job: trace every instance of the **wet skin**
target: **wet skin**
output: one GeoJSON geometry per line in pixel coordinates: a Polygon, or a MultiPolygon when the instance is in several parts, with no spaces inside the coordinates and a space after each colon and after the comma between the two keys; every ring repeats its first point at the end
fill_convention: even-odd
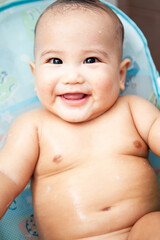
{"type": "Polygon", "coordinates": [[[119,97],[119,92],[125,88],[125,77],[129,63],[128,59],[121,61],[121,44],[118,40],[113,19],[102,10],[85,9],[67,10],[63,15],[59,8],[59,12],[55,14],[51,12],[43,17],[37,30],[35,46],[35,63],[31,62],[30,66],[35,80],[35,89],[44,108],[28,112],[17,119],[13,124],[7,136],[5,145],[0,153],[0,184],[0,194],[5,197],[0,198],[0,218],[2,216],[11,202],[24,188],[32,175],[32,189],[34,213],[40,239],[45,240],[93,239],[127,240],[132,226],[147,213],[159,210],[159,192],[157,178],[148,160],[148,148],[160,157],[160,116],[159,111],[146,100],[133,96],[119,97]],[[12,189],[8,193],[5,189],[12,189]]]}
{"type": "Polygon", "coordinates": [[[122,97],[114,106],[111,110],[98,118],[87,123],[71,124],[60,120],[56,117],[49,113],[39,112],[42,121],[40,128],[40,145],[41,151],[32,182],[32,187],[34,210],[38,228],[40,232],[42,239],[78,239],[97,236],[95,239],[112,239],[120,240],[120,237],[126,240],[131,227],[137,220],[150,211],[159,210],[158,182],[155,174],[147,159],[148,155],[148,149],[145,143],[139,135],[133,123],[133,120],[130,114],[127,102],[125,105],[122,97]],[[117,115],[123,115],[123,118],[117,118],[117,115]],[[63,129],[62,133],[57,129],[63,129]]]}

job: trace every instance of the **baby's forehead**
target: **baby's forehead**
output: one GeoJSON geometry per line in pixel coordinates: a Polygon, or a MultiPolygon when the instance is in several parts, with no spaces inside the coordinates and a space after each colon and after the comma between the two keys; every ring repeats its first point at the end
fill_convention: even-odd
{"type": "MultiPolygon", "coordinates": [[[[44,35],[46,30],[50,28],[53,30],[60,32],[63,32],[63,29],[68,27],[66,25],[68,21],[69,18],[74,32],[74,28],[72,22],[74,23],[76,27],[75,28],[79,26],[75,24],[75,22],[80,20],[81,24],[84,24],[84,30],[88,29],[87,35],[89,31],[89,29],[85,26],[89,26],[88,24],[86,25],[84,21],[89,21],[92,26],[94,25],[97,34],[101,32],[101,39],[103,38],[110,33],[110,37],[113,39],[113,43],[117,44],[118,52],[120,52],[120,59],[122,55],[122,46],[123,40],[121,27],[116,18],[118,18],[114,16],[114,12],[112,15],[112,10],[106,11],[100,8],[92,7],[94,6],[88,7],[74,4],[72,5],[66,5],[58,6],[60,5],[50,7],[43,13],[38,21],[35,32],[35,51],[40,38],[44,35]]],[[[85,30],[84,33],[85,35],[85,30]]]]}
{"type": "MultiPolygon", "coordinates": [[[[105,20],[105,16],[109,17],[115,25],[114,27],[116,28],[116,23],[114,19],[110,14],[106,12],[102,9],[93,7],[94,6],[88,7],[82,5],[72,4],[63,4],[62,6],[56,5],[48,8],[40,17],[38,21],[36,26],[35,33],[36,34],[38,28],[45,27],[43,28],[47,27],[47,21],[51,21],[52,18],[53,24],[54,27],[54,20],[59,19],[61,19],[65,26],[65,22],[63,20],[64,16],[66,18],[67,16],[70,17],[70,13],[74,13],[79,14],[79,19],[80,17],[80,13],[84,13],[89,14],[89,17],[92,18],[92,16],[88,13],[92,13],[95,16],[102,16],[103,14],[104,20],[101,21],[102,26],[106,21],[105,20]]],[[[81,18],[83,22],[83,15],[81,15],[81,18]]],[[[74,22],[74,19],[73,20],[74,22]]],[[[94,22],[93,23],[94,25],[94,22]]]]}

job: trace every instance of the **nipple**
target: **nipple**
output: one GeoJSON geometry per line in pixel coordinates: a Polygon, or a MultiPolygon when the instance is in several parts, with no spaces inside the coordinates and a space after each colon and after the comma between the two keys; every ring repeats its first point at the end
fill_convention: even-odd
{"type": "Polygon", "coordinates": [[[142,146],[141,142],[137,140],[133,142],[134,146],[137,148],[141,148],[142,146]]]}
{"type": "Polygon", "coordinates": [[[111,207],[107,207],[103,209],[101,210],[103,211],[107,211],[111,209],[111,207]]]}
{"type": "Polygon", "coordinates": [[[53,162],[57,163],[57,164],[61,162],[63,159],[62,155],[58,154],[60,155],[56,155],[53,159],[53,162]]]}

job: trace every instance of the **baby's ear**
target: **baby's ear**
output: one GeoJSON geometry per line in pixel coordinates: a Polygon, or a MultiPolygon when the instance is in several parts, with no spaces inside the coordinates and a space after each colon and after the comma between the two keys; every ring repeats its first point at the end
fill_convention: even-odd
{"type": "Polygon", "coordinates": [[[35,73],[35,63],[32,61],[30,61],[29,64],[31,71],[34,77],[35,73]]]}
{"type": "MultiPolygon", "coordinates": [[[[32,61],[30,61],[29,64],[31,71],[33,75],[35,81],[35,63],[32,61]]],[[[36,86],[34,91],[37,92],[36,86]]],[[[35,83],[35,85],[36,85],[36,84],[35,83]]]]}
{"type": "Polygon", "coordinates": [[[120,64],[120,90],[122,90],[122,92],[125,88],[125,86],[126,74],[130,64],[130,59],[127,58],[123,60],[120,64]]]}

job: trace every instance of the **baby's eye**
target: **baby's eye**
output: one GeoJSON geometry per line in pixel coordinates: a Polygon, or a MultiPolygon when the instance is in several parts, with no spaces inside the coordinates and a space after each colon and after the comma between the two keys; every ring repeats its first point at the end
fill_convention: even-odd
{"type": "Polygon", "coordinates": [[[95,63],[99,61],[98,59],[94,57],[89,57],[91,58],[87,58],[84,62],[86,64],[90,64],[95,63]]]}
{"type": "Polygon", "coordinates": [[[49,63],[54,64],[63,64],[63,61],[61,59],[57,58],[51,58],[50,60],[49,58],[49,63]]]}

